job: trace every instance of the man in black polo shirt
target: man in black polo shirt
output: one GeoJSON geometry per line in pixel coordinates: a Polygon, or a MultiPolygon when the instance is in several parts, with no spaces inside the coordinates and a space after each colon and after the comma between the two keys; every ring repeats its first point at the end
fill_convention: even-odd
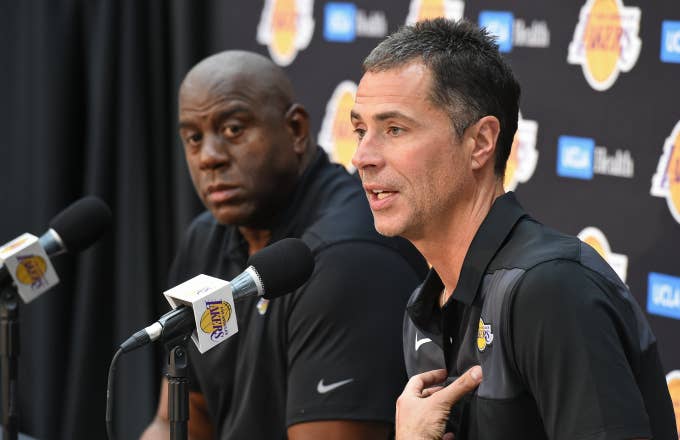
{"type": "Polygon", "coordinates": [[[520,88],[490,36],[469,23],[437,19],[401,29],[377,46],[362,64],[365,72],[358,89],[351,119],[360,142],[353,161],[359,171],[374,217],[376,229],[386,236],[402,235],[412,241],[433,267],[424,283],[411,297],[405,318],[403,344],[410,381],[397,403],[397,439],[452,437],[459,439],[585,439],[678,438],[673,411],[653,335],[641,311],[625,285],[592,248],[573,237],[552,231],[528,216],[511,193],[503,192],[503,175],[517,125],[520,88]],[[477,389],[450,408],[463,391],[479,383],[481,374],[479,364],[484,377],[477,389]],[[447,378],[453,380],[464,376],[445,389],[427,388],[447,378]]]}
{"type": "MultiPolygon", "coordinates": [[[[293,98],[292,86],[281,69],[260,55],[244,52],[224,52],[203,60],[186,75],[179,92],[179,126],[193,183],[208,211],[197,217],[183,240],[170,274],[171,286],[202,273],[229,280],[245,269],[248,255],[284,237],[300,237],[312,249],[316,267],[309,281],[297,291],[273,300],[247,298],[236,304],[239,333],[202,355],[190,344],[191,385],[189,430],[192,438],[247,439],[342,439],[387,439],[392,427],[394,403],[406,379],[398,334],[408,294],[423,279],[427,268],[423,259],[408,243],[385,239],[376,233],[359,182],[338,165],[330,163],[326,154],[310,142],[308,114],[293,98]]],[[[167,384],[164,380],[157,417],[144,434],[144,439],[168,438],[167,384]]]]}

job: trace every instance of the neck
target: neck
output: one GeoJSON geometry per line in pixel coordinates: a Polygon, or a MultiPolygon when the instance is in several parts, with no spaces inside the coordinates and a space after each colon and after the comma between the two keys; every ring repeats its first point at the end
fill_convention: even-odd
{"type": "Polygon", "coordinates": [[[252,255],[266,246],[271,238],[271,230],[250,228],[242,226],[239,230],[245,239],[248,244],[248,256],[252,255]]]}
{"type": "Polygon", "coordinates": [[[304,153],[299,157],[298,172],[298,176],[301,176],[307,168],[314,157],[317,148],[310,143],[307,143],[304,153]]]}
{"type": "Polygon", "coordinates": [[[432,227],[429,233],[425,233],[421,239],[412,241],[416,247],[437,272],[441,279],[445,288],[441,304],[445,303],[456,288],[460,275],[465,257],[474,238],[481,224],[489,212],[494,201],[505,192],[500,181],[495,183],[492,187],[486,189],[480,188],[469,198],[460,202],[450,214],[442,217],[442,221],[432,227]]]}

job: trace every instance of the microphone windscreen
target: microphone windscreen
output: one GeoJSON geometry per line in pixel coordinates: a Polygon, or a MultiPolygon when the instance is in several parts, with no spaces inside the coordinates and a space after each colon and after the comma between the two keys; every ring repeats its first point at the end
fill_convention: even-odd
{"type": "Polygon", "coordinates": [[[309,279],[314,268],[314,261],[310,249],[302,240],[294,238],[285,238],[264,248],[250,257],[247,264],[253,266],[260,276],[264,289],[264,297],[269,299],[289,293],[301,286],[309,279]]]}
{"type": "Polygon", "coordinates": [[[112,220],[112,215],[108,206],[99,198],[92,196],[87,196],[76,201],[63,210],[52,219],[50,223],[50,228],[54,229],[59,235],[66,249],[70,252],[79,252],[85,249],[91,245],[102,236],[106,229],[110,227],[112,220]]]}

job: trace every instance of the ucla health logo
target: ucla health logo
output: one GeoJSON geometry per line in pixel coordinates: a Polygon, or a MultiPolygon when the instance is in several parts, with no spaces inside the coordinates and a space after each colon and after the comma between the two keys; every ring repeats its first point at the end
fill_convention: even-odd
{"type": "Polygon", "coordinates": [[[523,119],[520,112],[518,120],[518,128],[515,134],[509,157],[506,164],[506,170],[504,180],[504,187],[506,191],[514,191],[519,183],[524,183],[528,181],[535,171],[538,155],[536,148],[536,144],[538,125],[536,121],[523,119]]]}
{"type": "Polygon", "coordinates": [[[593,178],[593,156],[595,145],[594,139],[570,136],[560,136],[558,140],[558,153],[557,174],[561,176],[588,180],[593,178]]]}
{"type": "Polygon", "coordinates": [[[350,161],[357,147],[357,140],[349,116],[354,103],[357,87],[354,82],[346,80],[341,82],[336,88],[327,104],[318,139],[320,144],[329,154],[334,162],[344,165],[351,172],[355,170],[350,161]]]}
{"type": "Polygon", "coordinates": [[[342,42],[350,42],[354,41],[356,34],[355,23],[356,25],[356,5],[352,3],[327,3],[324,9],[324,37],[327,41],[342,42]]]}
{"type": "Polygon", "coordinates": [[[605,175],[617,177],[634,178],[634,163],[630,150],[618,149],[611,155],[606,146],[596,146],[594,139],[574,136],[560,136],[558,140],[557,174],[561,176],[566,177],[588,180],[592,179],[594,174],[605,175]]]}
{"type": "Polygon", "coordinates": [[[652,186],[650,192],[652,196],[662,197],[666,198],[669,209],[675,220],[680,224],[680,121],[678,121],[675,126],[671,134],[665,141],[662,154],[658,163],[656,172],[652,179],[652,186]]]}
{"type": "Polygon", "coordinates": [[[506,11],[481,11],[478,18],[479,26],[485,28],[491,35],[495,37],[500,52],[510,52],[514,46],[533,47],[548,47],[550,43],[550,32],[546,21],[538,20],[534,20],[528,26],[523,18],[515,18],[512,12],[506,11]]]}
{"type": "Polygon", "coordinates": [[[680,277],[664,274],[651,272],[648,277],[648,289],[647,310],[649,313],[677,319],[680,319],[680,277]]]}
{"type": "Polygon", "coordinates": [[[601,230],[595,227],[585,227],[578,235],[579,239],[592,247],[614,270],[621,280],[625,283],[627,275],[628,257],[625,255],[612,252],[609,243],[607,239],[601,230]]]}
{"type": "Polygon", "coordinates": [[[409,9],[409,13],[406,20],[406,25],[412,25],[419,21],[441,17],[453,20],[463,19],[465,2],[461,0],[411,0],[409,9]]]}
{"type": "Polygon", "coordinates": [[[639,37],[640,9],[636,7],[625,7],[620,0],[587,0],[586,4],[581,8],[579,19],[575,29],[573,38],[569,46],[567,61],[571,64],[580,64],[587,81],[592,88],[598,91],[608,90],[616,81],[620,72],[629,72],[637,62],[641,47],[641,41],[639,37]]]}
{"type": "Polygon", "coordinates": [[[358,37],[365,37],[380,38],[386,36],[388,27],[386,15],[384,11],[375,10],[373,11],[367,11],[357,8],[355,4],[344,2],[334,2],[332,3],[327,3],[324,9],[324,40],[332,42],[352,42],[358,37]]]}
{"type": "Polygon", "coordinates": [[[680,63],[680,21],[662,21],[661,44],[661,50],[660,57],[662,61],[669,63],[680,63]]]}
{"type": "Polygon", "coordinates": [[[495,36],[500,52],[509,52],[512,48],[512,34],[514,17],[511,12],[499,11],[482,11],[479,15],[479,27],[486,28],[489,33],[495,36]]]}
{"type": "Polygon", "coordinates": [[[266,0],[262,12],[260,21],[257,30],[257,40],[260,44],[267,45],[272,60],[280,66],[286,66],[292,63],[298,52],[307,48],[311,40],[314,28],[313,11],[313,0],[266,0]]]}

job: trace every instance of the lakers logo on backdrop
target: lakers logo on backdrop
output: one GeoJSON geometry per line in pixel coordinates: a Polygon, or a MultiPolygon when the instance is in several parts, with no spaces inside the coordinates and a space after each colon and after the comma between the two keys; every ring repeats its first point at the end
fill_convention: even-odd
{"type": "Polygon", "coordinates": [[[504,188],[508,191],[514,191],[519,183],[524,183],[528,181],[534,173],[538,156],[538,152],[536,149],[536,142],[538,127],[537,121],[523,119],[520,112],[518,122],[518,128],[513,141],[509,158],[506,165],[506,169],[504,181],[504,188]]]}
{"type": "Polygon", "coordinates": [[[481,317],[479,321],[477,340],[477,346],[479,351],[482,352],[493,342],[494,336],[492,332],[491,324],[486,324],[481,317]]]}
{"type": "Polygon", "coordinates": [[[593,227],[586,227],[578,234],[578,238],[589,245],[597,251],[603,258],[614,270],[622,281],[626,281],[628,261],[627,255],[612,253],[608,240],[600,229],[593,227]]]}
{"type": "Polygon", "coordinates": [[[625,7],[621,0],[588,0],[581,9],[578,23],[575,29],[573,38],[569,46],[567,61],[571,64],[580,64],[587,81],[593,89],[600,91],[606,90],[614,84],[620,72],[629,72],[637,62],[641,46],[641,41],[639,37],[639,29],[641,13],[639,7],[625,7]]]}
{"type": "Polygon", "coordinates": [[[651,195],[659,197],[665,197],[670,211],[676,221],[680,224],[680,121],[678,121],[673,129],[671,134],[665,141],[662,154],[658,163],[657,169],[652,179],[651,195]]]}
{"type": "Polygon", "coordinates": [[[354,170],[351,160],[357,146],[357,142],[350,119],[350,112],[353,106],[357,88],[357,85],[351,81],[342,81],[335,89],[326,107],[326,110],[319,135],[319,143],[329,154],[334,162],[344,165],[350,172],[354,170]]]}
{"type": "Polygon", "coordinates": [[[674,370],[669,373],[666,377],[670,395],[672,401],[676,419],[676,424],[678,431],[679,437],[680,439],[680,370],[674,370]]]}
{"type": "Polygon", "coordinates": [[[305,49],[310,43],[314,31],[313,8],[313,0],[266,0],[263,9],[260,21],[257,30],[257,40],[260,44],[267,45],[272,60],[281,66],[286,66],[292,63],[298,52],[305,49]]]}
{"type": "Polygon", "coordinates": [[[200,323],[200,327],[203,332],[210,335],[211,340],[216,341],[227,335],[227,324],[232,314],[231,304],[226,301],[206,301],[206,309],[201,317],[200,323]]]}
{"type": "Polygon", "coordinates": [[[406,20],[406,25],[411,25],[419,21],[440,17],[456,20],[463,18],[465,2],[461,0],[411,0],[409,9],[409,13],[406,20]]]}

